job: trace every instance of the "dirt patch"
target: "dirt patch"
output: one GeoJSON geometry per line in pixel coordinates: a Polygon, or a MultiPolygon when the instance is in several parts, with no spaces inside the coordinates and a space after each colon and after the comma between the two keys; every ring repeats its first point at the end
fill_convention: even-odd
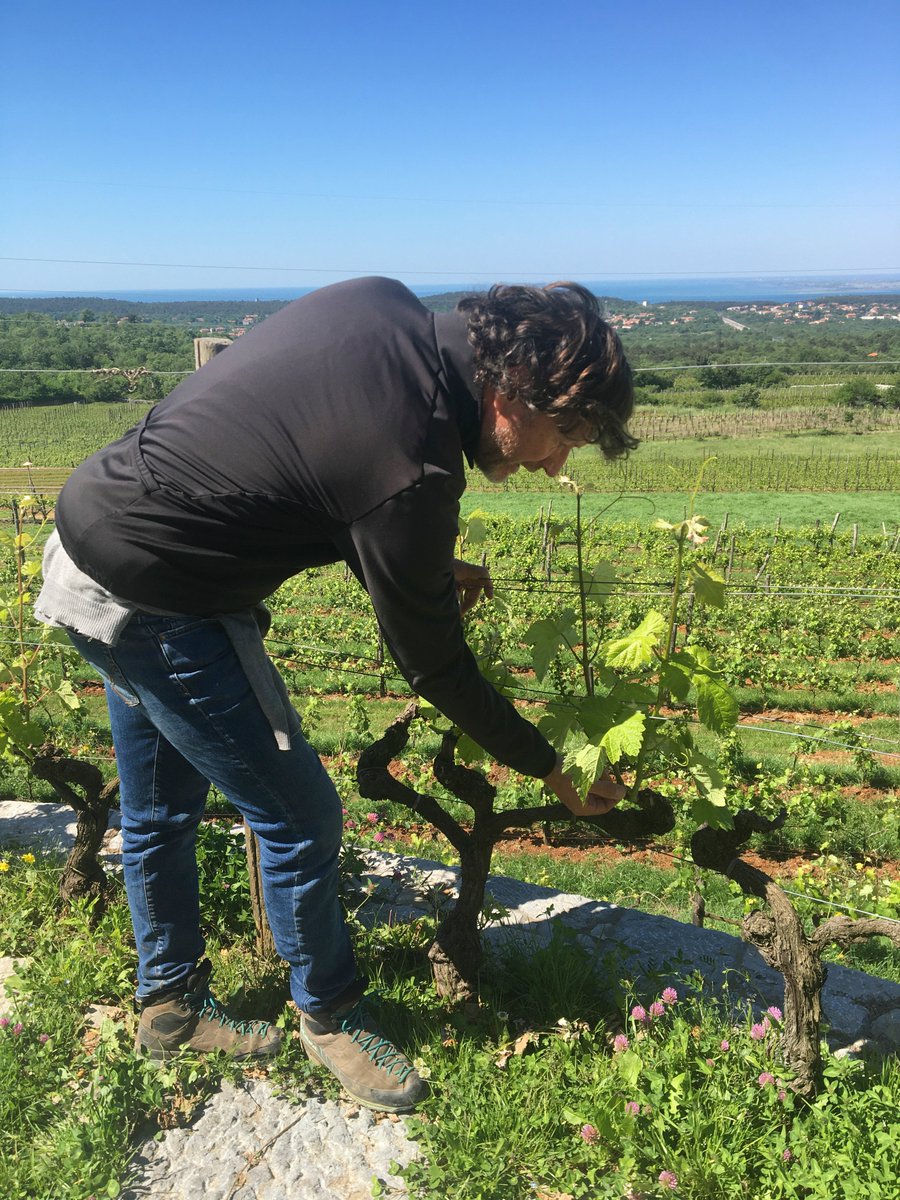
{"type": "MultiPolygon", "coordinates": [[[[627,861],[667,872],[683,861],[683,857],[653,843],[624,845],[594,839],[590,832],[576,829],[569,833],[557,833],[552,826],[547,837],[541,832],[523,833],[509,830],[497,841],[496,848],[501,854],[528,857],[539,857],[608,869],[627,861]]],[[[811,868],[814,877],[819,870],[815,865],[819,856],[817,852],[806,853],[763,854],[747,851],[740,856],[749,864],[783,882],[792,880],[801,868],[811,868]]],[[[393,848],[402,854],[408,839],[435,835],[431,825],[423,824],[412,828],[394,831],[393,848]]],[[[876,875],[892,879],[900,877],[900,862],[883,862],[876,867],[876,875]]]]}
{"type": "Polygon", "coordinates": [[[831,722],[837,720],[846,721],[854,725],[864,724],[869,718],[857,715],[828,713],[827,715],[815,712],[790,710],[786,710],[779,708],[773,708],[753,713],[742,713],[740,719],[740,725],[774,722],[802,725],[828,730],[831,722]],[[816,721],[814,717],[822,717],[822,721],[816,721]]]}

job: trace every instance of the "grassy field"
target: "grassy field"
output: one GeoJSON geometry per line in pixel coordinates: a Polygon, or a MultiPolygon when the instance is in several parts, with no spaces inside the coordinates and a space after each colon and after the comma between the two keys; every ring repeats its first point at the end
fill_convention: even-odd
{"type": "MultiPolygon", "coordinates": [[[[839,530],[858,524],[861,532],[882,533],[885,525],[889,534],[896,532],[900,510],[900,492],[816,493],[726,492],[701,494],[697,509],[717,527],[728,513],[730,524],[737,522],[756,527],[774,526],[779,517],[783,526],[813,526],[818,522],[830,528],[836,513],[841,513],[839,530]]],[[[518,518],[533,517],[552,503],[554,515],[573,518],[575,509],[575,497],[559,488],[542,487],[532,492],[479,492],[477,485],[468,489],[462,501],[462,512],[465,517],[477,510],[518,518]]],[[[584,511],[589,518],[603,512],[609,522],[637,521],[649,524],[659,515],[669,519],[681,519],[686,504],[685,493],[672,491],[641,495],[594,492],[583,497],[584,511]]],[[[542,475],[535,486],[549,483],[542,475]]]]}

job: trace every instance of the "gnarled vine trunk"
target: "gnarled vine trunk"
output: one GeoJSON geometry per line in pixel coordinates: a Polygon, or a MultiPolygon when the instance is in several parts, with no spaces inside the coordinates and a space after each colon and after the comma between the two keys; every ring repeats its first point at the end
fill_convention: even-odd
{"type": "Polygon", "coordinates": [[[245,820],[244,827],[251,907],[256,933],[257,950],[263,955],[275,955],[275,942],[265,905],[259,844],[258,839],[245,820]]]}
{"type": "MultiPolygon", "coordinates": [[[[482,953],[479,924],[494,845],[505,830],[553,820],[573,819],[568,809],[560,803],[493,812],[494,788],[481,772],[454,762],[456,734],[446,733],[434,762],[435,777],[448,791],[471,808],[474,818],[468,830],[452,818],[433,797],[417,792],[389,773],[387,765],[401,754],[407,743],[410,723],[418,711],[414,702],[386,729],[385,734],[361,754],[356,772],[360,795],[373,801],[388,800],[401,803],[431,823],[453,845],[460,857],[460,886],[457,901],[440,925],[428,954],[439,995],[459,1002],[476,998],[482,953]]],[[[641,793],[637,809],[611,812],[600,817],[584,818],[620,840],[668,832],[675,824],[670,802],[653,792],[641,793]]]]}
{"type": "Polygon", "coordinates": [[[53,744],[47,743],[41,748],[31,766],[33,775],[50,783],[60,800],[73,808],[77,816],[75,840],[62,872],[59,885],[59,896],[64,904],[74,897],[95,897],[98,902],[96,915],[102,911],[106,887],[106,877],[98,857],[107,828],[110,807],[119,790],[118,778],[105,785],[98,768],[92,763],[72,758],[53,744]]]}
{"type": "Polygon", "coordinates": [[[736,855],[739,848],[755,832],[767,832],[781,826],[786,816],[784,809],[777,819],[769,822],[744,809],[736,815],[733,830],[699,829],[692,838],[692,855],[697,866],[714,869],[735,880],[746,894],[758,896],[767,908],[748,913],[741,924],[742,937],[756,947],[767,964],[779,971],[784,979],[782,1049],[786,1063],[796,1076],[790,1087],[807,1098],[816,1095],[821,1087],[823,1066],[821,1048],[821,994],[828,971],[820,956],[830,941],[844,946],[879,935],[889,937],[900,947],[900,925],[880,918],[852,920],[842,915],[833,917],[807,934],[790,898],[767,873],[755,868],[736,855]]]}

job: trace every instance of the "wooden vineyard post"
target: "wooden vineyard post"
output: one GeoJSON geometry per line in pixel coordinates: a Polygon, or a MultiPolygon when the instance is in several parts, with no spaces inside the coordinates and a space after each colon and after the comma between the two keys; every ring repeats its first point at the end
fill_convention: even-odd
{"type": "Polygon", "coordinates": [[[215,356],[231,344],[230,339],[209,337],[202,337],[193,339],[195,370],[198,370],[215,356]]]}
{"type": "Polygon", "coordinates": [[[251,905],[257,937],[257,949],[263,955],[273,955],[275,951],[274,939],[265,908],[258,839],[245,821],[244,825],[251,905]]]}

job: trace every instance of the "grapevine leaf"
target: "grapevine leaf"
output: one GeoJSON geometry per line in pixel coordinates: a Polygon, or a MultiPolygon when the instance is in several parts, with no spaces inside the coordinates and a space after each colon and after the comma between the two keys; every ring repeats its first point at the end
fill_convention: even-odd
{"type": "Polygon", "coordinates": [[[574,614],[568,609],[554,617],[542,618],[534,622],[525,634],[524,640],[533,647],[533,662],[537,679],[543,680],[561,644],[574,642],[577,636],[574,627],[574,614]]]}
{"type": "Polygon", "coordinates": [[[725,580],[719,573],[709,566],[695,562],[688,569],[692,582],[694,594],[699,603],[718,608],[724,607],[725,601],[725,580]]]}
{"type": "Polygon", "coordinates": [[[651,610],[637,628],[629,634],[606,643],[604,647],[605,661],[608,666],[633,670],[650,663],[653,657],[653,651],[666,627],[666,621],[662,614],[651,610]]]}
{"type": "Polygon", "coordinates": [[[482,543],[487,538],[487,531],[485,519],[488,515],[484,510],[476,509],[466,518],[460,520],[459,525],[460,537],[468,544],[473,545],[482,543]]]}
{"type": "Polygon", "coordinates": [[[712,803],[705,797],[698,793],[693,799],[691,809],[693,819],[698,826],[705,824],[714,828],[733,829],[733,815],[727,808],[719,807],[712,803]]]}
{"type": "Polygon", "coordinates": [[[712,654],[706,647],[694,644],[688,650],[682,649],[677,656],[688,670],[692,670],[698,667],[711,676],[719,673],[715,666],[712,654]]]}
{"type": "Polygon", "coordinates": [[[66,633],[62,628],[56,627],[42,626],[42,641],[46,644],[54,644],[63,646],[69,649],[72,648],[71,643],[66,633]]]}
{"type": "Polygon", "coordinates": [[[623,682],[618,674],[602,664],[598,664],[592,667],[595,683],[611,691],[623,682]]]}
{"type": "Polygon", "coordinates": [[[617,763],[623,755],[635,756],[639,753],[643,740],[646,716],[643,711],[635,711],[624,720],[609,729],[602,739],[601,745],[610,763],[617,763]]]}
{"type": "Polygon", "coordinates": [[[737,700],[729,688],[719,681],[703,673],[696,673],[693,680],[696,688],[698,717],[704,726],[716,733],[723,734],[733,729],[737,723],[739,712],[737,700]]]}
{"type": "Polygon", "coordinates": [[[466,764],[470,764],[478,762],[482,760],[487,756],[482,747],[466,734],[460,736],[455,747],[455,757],[460,761],[466,764]]]}
{"type": "Polygon", "coordinates": [[[441,734],[453,728],[452,723],[432,704],[420,698],[418,706],[418,715],[426,724],[436,732],[441,734]]]}
{"type": "Polygon", "coordinates": [[[587,602],[602,605],[608,601],[618,580],[614,567],[610,562],[604,560],[591,567],[585,568],[580,577],[577,567],[572,569],[570,573],[576,587],[581,590],[587,602]]]}
{"type": "Polygon", "coordinates": [[[691,682],[691,675],[679,664],[671,660],[660,670],[660,682],[664,689],[677,699],[681,701],[686,700],[690,690],[691,682]]]}
{"type": "Polygon", "coordinates": [[[681,541],[686,540],[695,546],[707,541],[706,532],[709,526],[709,521],[703,516],[692,516],[676,523],[670,523],[660,518],[654,521],[651,527],[672,532],[677,540],[681,541]]]}
{"type": "Polygon", "coordinates": [[[727,801],[724,780],[715,762],[706,755],[693,747],[687,763],[687,770],[697,787],[700,795],[708,804],[718,809],[725,808],[727,801]]]}
{"type": "Polygon", "coordinates": [[[502,692],[515,683],[515,678],[505,662],[495,662],[481,666],[481,673],[497,690],[502,692]]]}
{"type": "Polygon", "coordinates": [[[574,778],[577,790],[582,799],[586,797],[591,787],[606,766],[606,757],[602,748],[599,744],[588,742],[577,751],[565,757],[565,767],[574,778]]]}
{"type": "Polygon", "coordinates": [[[624,705],[634,705],[647,708],[654,703],[656,696],[655,690],[647,685],[636,682],[617,680],[610,698],[615,700],[624,705]]]}
{"type": "Polygon", "coordinates": [[[55,695],[69,708],[74,710],[80,707],[80,700],[74,690],[72,683],[68,680],[62,680],[55,688],[55,695]]]}
{"type": "Polygon", "coordinates": [[[710,523],[707,518],[700,516],[692,516],[685,519],[678,527],[679,531],[683,530],[683,536],[692,544],[696,546],[708,541],[706,533],[710,523]]]}
{"type": "Polygon", "coordinates": [[[600,697],[594,696],[582,699],[577,707],[577,714],[579,722],[590,740],[599,742],[611,727],[617,723],[622,706],[610,697],[600,697]]]}
{"type": "Polygon", "coordinates": [[[29,720],[12,696],[8,694],[0,696],[0,734],[3,738],[5,754],[26,753],[31,749],[41,744],[44,739],[44,731],[39,725],[29,720]]]}
{"type": "Polygon", "coordinates": [[[574,706],[569,704],[551,702],[537,724],[539,729],[550,742],[559,749],[563,745],[576,717],[576,711],[574,706]]]}

